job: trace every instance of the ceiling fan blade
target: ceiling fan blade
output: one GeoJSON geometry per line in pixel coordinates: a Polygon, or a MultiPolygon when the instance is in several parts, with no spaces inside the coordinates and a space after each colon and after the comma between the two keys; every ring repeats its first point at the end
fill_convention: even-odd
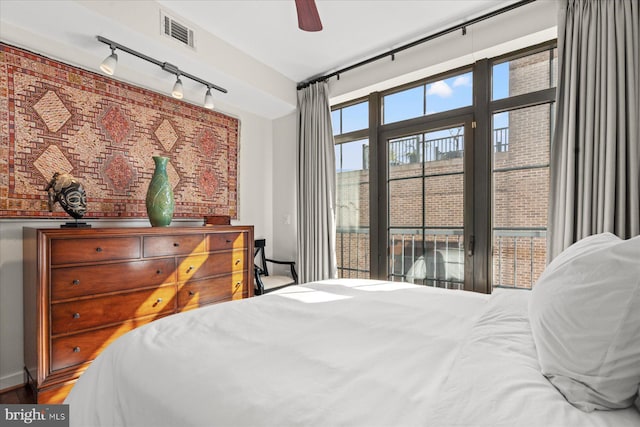
{"type": "Polygon", "coordinates": [[[295,0],[298,18],[298,24],[299,28],[305,31],[319,31],[323,29],[315,2],[315,0],[295,0]]]}

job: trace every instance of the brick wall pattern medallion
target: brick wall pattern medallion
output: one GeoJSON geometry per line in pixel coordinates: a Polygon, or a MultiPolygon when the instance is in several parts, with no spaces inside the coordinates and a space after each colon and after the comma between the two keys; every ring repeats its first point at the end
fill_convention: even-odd
{"type": "Polygon", "coordinates": [[[45,188],[54,172],[69,172],[83,183],[87,194],[88,208],[85,218],[131,218],[146,217],[145,198],[148,185],[154,170],[153,156],[161,155],[170,158],[166,169],[176,197],[174,218],[200,218],[206,215],[228,215],[237,219],[238,201],[238,135],[239,123],[237,119],[55,61],[42,56],[0,43],[0,217],[11,218],[69,217],[58,205],[53,213],[48,211],[45,188]]]}

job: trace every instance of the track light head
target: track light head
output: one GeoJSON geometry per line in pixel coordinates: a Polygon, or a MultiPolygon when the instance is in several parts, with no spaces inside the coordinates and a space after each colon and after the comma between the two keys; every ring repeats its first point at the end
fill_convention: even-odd
{"type": "Polygon", "coordinates": [[[183,88],[181,80],[179,76],[180,75],[178,75],[172,91],[172,96],[177,99],[182,99],[183,97],[183,88]]]}
{"type": "Polygon", "coordinates": [[[204,108],[210,109],[213,110],[214,108],[214,104],[213,97],[211,93],[211,89],[212,88],[208,87],[205,95],[204,104],[204,108]]]}
{"type": "Polygon", "coordinates": [[[112,53],[101,63],[100,68],[105,74],[109,75],[113,75],[115,71],[117,65],[118,57],[115,52],[115,48],[113,46],[111,49],[112,53]]]}

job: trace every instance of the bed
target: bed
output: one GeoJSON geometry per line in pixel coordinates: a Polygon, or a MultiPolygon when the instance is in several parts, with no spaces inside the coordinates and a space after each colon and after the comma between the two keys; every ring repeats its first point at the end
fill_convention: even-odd
{"type": "MultiPolygon", "coordinates": [[[[618,410],[592,410],[576,407],[543,372],[530,309],[534,292],[525,290],[498,289],[491,295],[427,287],[405,283],[370,280],[338,279],[296,285],[268,295],[210,306],[160,319],[134,330],[115,341],[90,366],[67,397],[71,426],[477,426],[640,427],[639,402],[618,410]]],[[[631,379],[638,386],[640,375],[631,379]]]]}

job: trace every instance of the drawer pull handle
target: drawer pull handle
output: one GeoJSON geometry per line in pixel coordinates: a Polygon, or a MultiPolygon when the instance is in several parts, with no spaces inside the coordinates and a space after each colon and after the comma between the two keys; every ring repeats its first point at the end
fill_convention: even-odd
{"type": "Polygon", "coordinates": [[[226,243],[231,243],[232,241],[233,240],[227,239],[226,238],[226,243]]]}
{"type": "Polygon", "coordinates": [[[80,313],[77,313],[77,312],[73,314],[73,318],[75,319],[79,319],[80,317],[80,313]]]}
{"type": "Polygon", "coordinates": [[[235,263],[237,265],[241,263],[241,259],[237,259],[235,263]]]}
{"type": "Polygon", "coordinates": [[[73,285],[78,285],[80,284],[80,280],[78,279],[74,279],[72,282],[73,285]]]}
{"type": "Polygon", "coordinates": [[[162,272],[163,271],[159,269],[155,272],[158,274],[161,274],[162,272]]]}
{"type": "Polygon", "coordinates": [[[187,272],[189,272],[193,270],[195,268],[193,266],[189,266],[187,270],[187,272]]]}
{"type": "Polygon", "coordinates": [[[189,290],[189,296],[194,296],[195,294],[196,293],[192,290],[189,290]]]}
{"type": "Polygon", "coordinates": [[[174,242],[173,245],[174,247],[178,247],[181,245],[177,242],[174,242]]]}
{"type": "Polygon", "coordinates": [[[156,303],[158,304],[163,302],[163,299],[161,298],[157,298],[156,303]]]}
{"type": "Polygon", "coordinates": [[[102,248],[101,247],[97,247],[96,250],[96,252],[100,253],[101,251],[102,253],[102,248]]]}
{"type": "Polygon", "coordinates": [[[77,346],[73,348],[73,352],[75,353],[79,353],[80,351],[80,347],[77,346]]]}
{"type": "Polygon", "coordinates": [[[237,283],[236,281],[236,286],[240,286],[241,284],[241,283],[239,280],[237,283]]]}

